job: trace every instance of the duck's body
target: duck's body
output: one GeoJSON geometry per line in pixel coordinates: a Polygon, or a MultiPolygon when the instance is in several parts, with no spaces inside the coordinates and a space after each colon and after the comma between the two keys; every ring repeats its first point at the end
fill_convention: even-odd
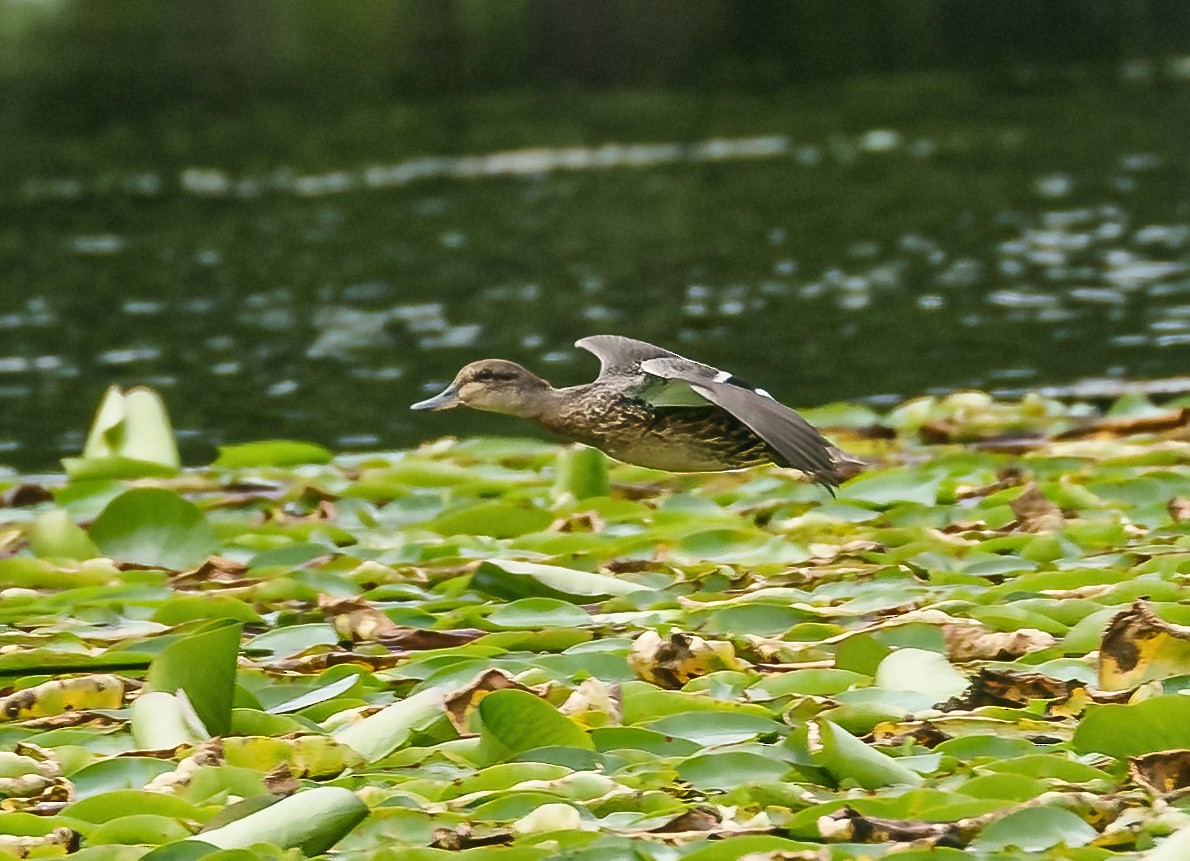
{"type": "Polygon", "coordinates": [[[442,409],[460,405],[521,416],[565,438],[590,445],[628,463],[675,472],[723,471],[771,463],[798,469],[830,489],[840,482],[839,465],[850,460],[806,421],[762,390],[746,384],[727,373],[641,341],[617,336],[591,336],[575,343],[598,356],[603,367],[596,381],[559,390],[517,364],[501,360],[483,360],[464,367],[444,393],[412,406],[416,409],[442,409]]]}

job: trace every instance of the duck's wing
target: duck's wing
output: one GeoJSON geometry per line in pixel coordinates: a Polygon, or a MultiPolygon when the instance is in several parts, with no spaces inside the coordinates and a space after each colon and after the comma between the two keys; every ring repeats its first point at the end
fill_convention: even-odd
{"type": "Polygon", "coordinates": [[[682,358],[675,354],[649,343],[617,335],[598,335],[585,337],[575,342],[575,346],[593,353],[601,362],[600,380],[609,377],[642,376],[641,365],[644,361],[662,358],[682,358]]]}
{"type": "Polygon", "coordinates": [[[684,384],[700,397],[728,412],[754,432],[778,454],[789,466],[811,475],[820,483],[830,487],[838,486],[840,478],[830,454],[835,449],[811,424],[791,409],[778,402],[762,389],[753,387],[716,368],[670,354],[662,357],[644,359],[640,364],[640,370],[651,376],[684,384]]]}

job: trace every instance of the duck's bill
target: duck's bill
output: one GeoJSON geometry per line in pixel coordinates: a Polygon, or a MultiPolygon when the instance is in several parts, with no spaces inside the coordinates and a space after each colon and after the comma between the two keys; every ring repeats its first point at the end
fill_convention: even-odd
{"type": "Polygon", "coordinates": [[[411,405],[411,410],[428,411],[446,409],[458,406],[462,403],[459,398],[457,389],[452,386],[435,396],[411,405]]]}

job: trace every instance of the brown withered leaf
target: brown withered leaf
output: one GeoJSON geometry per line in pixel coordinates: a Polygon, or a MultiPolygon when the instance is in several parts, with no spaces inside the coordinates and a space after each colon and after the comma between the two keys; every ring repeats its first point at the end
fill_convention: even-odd
{"type": "Polygon", "coordinates": [[[40,484],[22,483],[9,488],[0,495],[0,506],[9,507],[25,507],[53,501],[53,494],[46,488],[40,484]]]}
{"type": "Polygon", "coordinates": [[[640,679],[663,688],[676,690],[691,680],[721,670],[738,670],[746,668],[747,664],[737,658],[731,642],[710,640],[691,634],[675,631],[665,640],[655,632],[650,630],[642,633],[634,639],[628,658],[628,665],[640,679]]]}
{"type": "Polygon", "coordinates": [[[996,471],[996,481],[987,485],[978,486],[960,485],[955,488],[955,495],[956,499],[981,498],[1008,488],[1024,484],[1026,475],[1022,468],[1009,466],[996,471]]]}
{"type": "Polygon", "coordinates": [[[964,827],[964,821],[952,822],[936,822],[906,821],[865,816],[849,806],[820,817],[817,821],[820,836],[828,842],[869,843],[908,842],[919,842],[925,845],[958,848],[965,847],[977,830],[970,826],[964,827]]]}
{"type": "Polygon", "coordinates": [[[1182,497],[1175,497],[1170,499],[1167,508],[1168,512],[1175,523],[1181,523],[1190,520],[1190,498],[1182,497]]]}
{"type": "Polygon", "coordinates": [[[225,584],[232,582],[242,582],[243,575],[248,571],[248,565],[222,556],[210,556],[196,568],[178,574],[171,579],[174,585],[185,582],[214,582],[225,584]]]}
{"type": "Polygon", "coordinates": [[[1100,644],[1098,667],[1098,686],[1105,691],[1118,691],[1133,688],[1148,681],[1190,674],[1190,627],[1172,624],[1156,616],[1143,600],[1137,599],[1130,608],[1116,615],[1108,624],[1100,644]]]}
{"type": "Polygon", "coordinates": [[[58,826],[46,834],[38,836],[0,835],[0,856],[7,858],[50,857],[61,857],[78,852],[82,834],[65,826],[58,826]]]}
{"type": "Polygon", "coordinates": [[[649,830],[647,833],[664,834],[691,832],[705,832],[716,831],[723,819],[715,809],[707,805],[698,805],[687,810],[660,826],[649,830]]]}
{"type": "Polygon", "coordinates": [[[1190,750],[1180,749],[1157,752],[1129,758],[1129,772],[1133,781],[1155,795],[1181,794],[1190,788],[1190,750]]]}
{"type": "Polygon", "coordinates": [[[360,598],[336,598],[323,595],[319,597],[318,605],[333,627],[341,640],[349,642],[368,642],[398,635],[403,629],[381,612],[360,598]]]}
{"type": "Polygon", "coordinates": [[[518,682],[506,671],[494,668],[483,672],[468,684],[447,695],[444,700],[448,717],[458,732],[465,734],[474,731],[469,727],[471,715],[481,700],[488,694],[498,690],[515,689],[524,691],[540,696],[542,691],[524,685],[518,682]]]}
{"type": "Polygon", "coordinates": [[[979,624],[949,623],[942,625],[947,655],[953,662],[959,663],[976,660],[1010,660],[1031,652],[1052,646],[1056,641],[1052,635],[1036,629],[1027,628],[1005,632],[988,630],[979,624]]]}
{"type": "Polygon", "coordinates": [[[1052,439],[1061,440],[1068,440],[1092,438],[1111,439],[1140,434],[1161,434],[1186,430],[1190,425],[1190,407],[1167,410],[1157,414],[1135,417],[1111,417],[1099,419],[1074,427],[1055,435],[1052,439]]]}
{"type": "Polygon", "coordinates": [[[622,721],[622,696],[620,684],[605,682],[593,677],[584,680],[559,708],[559,712],[569,717],[585,728],[591,728],[620,725],[622,721]]]}
{"type": "Polygon", "coordinates": [[[390,669],[405,659],[404,654],[396,652],[385,654],[362,654],[346,651],[337,650],[312,653],[289,658],[255,664],[272,672],[287,672],[306,674],[321,672],[331,667],[346,664],[359,664],[372,671],[390,669]]]}
{"type": "Polygon", "coordinates": [[[927,720],[918,722],[879,723],[873,728],[871,735],[874,742],[878,745],[896,747],[902,745],[909,741],[931,749],[953,737],[927,720]]]}
{"type": "Polygon", "coordinates": [[[430,847],[452,851],[459,851],[477,847],[506,844],[513,841],[514,835],[511,831],[495,830],[485,834],[476,834],[472,826],[466,823],[461,823],[456,828],[444,827],[434,828],[430,847]]]}
{"type": "Polygon", "coordinates": [[[264,774],[263,781],[270,794],[281,796],[288,796],[293,794],[301,788],[302,784],[294,775],[288,762],[283,762],[264,774]]]}
{"type": "Polygon", "coordinates": [[[1068,697],[1078,683],[1059,680],[1041,674],[983,668],[974,677],[968,690],[960,697],[953,698],[942,707],[943,711],[974,709],[983,706],[1020,707],[1035,699],[1058,700],[1068,697]]]}
{"type": "Polygon", "coordinates": [[[1060,508],[1048,500],[1034,481],[1029,481],[1019,495],[1008,503],[1018,520],[1013,528],[1017,531],[1031,533],[1049,532],[1061,529],[1064,525],[1064,517],[1060,508]]]}
{"type": "Polygon", "coordinates": [[[605,528],[605,523],[600,515],[594,510],[574,513],[554,521],[549,525],[546,531],[551,532],[570,533],[574,532],[601,533],[605,528]]]}
{"type": "Polygon", "coordinates": [[[387,648],[400,651],[421,651],[433,649],[450,648],[471,642],[488,633],[479,629],[462,629],[440,630],[409,628],[399,628],[394,634],[380,637],[378,642],[387,648]]]}

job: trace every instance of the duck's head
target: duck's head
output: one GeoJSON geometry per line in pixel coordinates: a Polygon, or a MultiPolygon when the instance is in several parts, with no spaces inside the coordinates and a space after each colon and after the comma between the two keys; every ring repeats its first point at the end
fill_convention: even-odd
{"type": "Polygon", "coordinates": [[[486,411],[522,416],[532,416],[536,411],[542,395],[552,390],[550,384],[516,363],[497,359],[487,359],[468,364],[460,370],[451,384],[438,395],[410,406],[414,410],[438,410],[464,406],[486,411]]]}

